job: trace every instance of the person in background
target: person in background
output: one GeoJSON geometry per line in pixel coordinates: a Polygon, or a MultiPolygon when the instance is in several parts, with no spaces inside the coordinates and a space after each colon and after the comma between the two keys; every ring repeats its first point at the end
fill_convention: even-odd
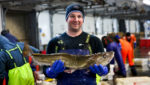
{"type": "Polygon", "coordinates": [[[131,32],[127,32],[125,37],[125,41],[126,39],[131,45],[133,49],[136,48],[136,39],[135,35],[130,33],[131,32]]]}
{"type": "MultiPolygon", "coordinates": [[[[77,55],[85,55],[92,54],[100,52],[104,52],[104,50],[102,42],[95,36],[87,33],[82,30],[82,26],[84,21],[85,16],[83,7],[81,5],[77,4],[70,4],[66,9],[66,21],[68,25],[67,31],[63,33],[63,34],[52,39],[50,41],[48,44],[47,49],[47,54],[56,53],[67,53],[77,55]]],[[[53,65],[47,68],[46,71],[46,75],[51,78],[56,78],[57,82],[57,85],[96,85],[96,74],[98,74],[100,76],[106,75],[108,73],[108,69],[107,66],[98,65],[90,66],[89,69],[77,70],[75,72],[71,73],[65,71],[65,67],[64,64],[65,62],[60,61],[62,60],[56,60],[53,64],[53,65]]]]}
{"type": "Polygon", "coordinates": [[[8,29],[4,29],[3,31],[2,29],[1,35],[5,36],[9,41],[13,43],[17,43],[19,41],[15,36],[10,33],[8,29]]]}
{"type": "MultiPolygon", "coordinates": [[[[8,85],[34,85],[34,80],[33,73],[31,69],[30,65],[27,60],[28,57],[24,56],[23,55],[23,51],[24,53],[23,49],[26,47],[24,47],[24,43],[20,42],[14,43],[10,42],[6,37],[0,35],[0,47],[2,50],[0,53],[0,85],[1,85],[2,82],[5,76],[4,73],[7,72],[8,74],[9,79],[8,81],[8,85]]],[[[31,46],[30,45],[30,50],[31,48],[34,53],[39,53],[39,50],[31,46]]]]}
{"type": "Polygon", "coordinates": [[[117,40],[119,44],[120,42],[121,46],[121,52],[124,64],[126,64],[126,60],[128,59],[128,62],[131,69],[131,72],[133,76],[137,76],[137,72],[134,64],[133,49],[130,43],[124,39],[123,39],[119,37],[121,36],[117,35],[115,37],[116,42],[117,40]]]}
{"type": "Polygon", "coordinates": [[[136,47],[136,39],[135,35],[130,33],[131,32],[127,32],[124,38],[126,40],[129,42],[132,48],[133,53],[132,51],[133,54],[133,59],[135,57],[134,54],[134,50],[136,47]]]}
{"type": "Polygon", "coordinates": [[[114,54],[114,59],[109,63],[111,64],[115,64],[115,59],[117,63],[119,68],[118,70],[114,69],[114,71],[117,75],[122,77],[126,77],[126,71],[125,66],[122,59],[121,50],[120,52],[120,47],[116,41],[115,41],[113,37],[105,36],[103,36],[102,39],[103,44],[107,51],[109,52],[110,51],[114,51],[115,55],[114,54]]]}

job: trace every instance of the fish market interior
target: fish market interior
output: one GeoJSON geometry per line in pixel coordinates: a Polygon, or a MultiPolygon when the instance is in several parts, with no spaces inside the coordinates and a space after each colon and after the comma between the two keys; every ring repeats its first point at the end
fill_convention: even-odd
{"type": "Polygon", "coordinates": [[[85,85],[150,85],[150,0],[0,0],[0,70],[0,85],[80,85],[78,84],[85,85]]]}

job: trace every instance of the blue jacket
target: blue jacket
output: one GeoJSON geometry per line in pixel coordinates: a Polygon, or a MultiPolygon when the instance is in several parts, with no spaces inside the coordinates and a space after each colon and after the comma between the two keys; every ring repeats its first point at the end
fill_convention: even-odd
{"type": "MultiPolygon", "coordinates": [[[[114,57],[117,62],[118,65],[122,75],[125,76],[126,76],[126,72],[124,62],[123,64],[122,56],[120,50],[120,46],[119,48],[118,43],[114,42],[112,42],[108,44],[106,48],[107,51],[114,51],[115,52],[115,56],[114,57]]],[[[111,62],[111,64],[114,64],[114,58],[111,62]]]]}
{"type": "MultiPolygon", "coordinates": [[[[19,50],[19,49],[14,50],[10,52],[14,59],[12,60],[8,54],[7,54],[5,50],[9,50],[16,47],[16,44],[12,43],[6,38],[4,36],[0,36],[0,49],[3,49],[3,51],[0,51],[0,81],[2,81],[5,75],[4,76],[5,72],[9,72],[7,71],[13,68],[14,68],[14,63],[13,65],[14,61],[18,67],[23,65],[25,63],[22,55],[19,50]]],[[[22,51],[24,47],[24,43],[20,42],[17,43],[21,49],[22,51]]],[[[35,48],[30,46],[30,48],[34,51],[32,52],[38,53],[39,51],[39,50],[35,48]]]]}

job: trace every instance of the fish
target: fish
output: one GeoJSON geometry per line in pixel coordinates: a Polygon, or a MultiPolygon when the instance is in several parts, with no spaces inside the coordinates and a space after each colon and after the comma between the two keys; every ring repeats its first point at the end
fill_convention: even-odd
{"type": "Polygon", "coordinates": [[[64,62],[64,66],[71,69],[76,69],[76,70],[89,68],[89,66],[93,66],[95,64],[99,65],[100,64],[105,66],[110,63],[110,62],[113,58],[114,56],[114,52],[112,51],[108,52],[99,52],[94,54],[88,55],[75,55],[64,53],[58,53],[48,54],[44,54],[34,53],[32,54],[33,62],[35,62],[40,65],[50,65],[50,66],[57,60],[62,60],[60,61],[64,62]]]}
{"type": "Polygon", "coordinates": [[[24,57],[32,56],[33,51],[32,51],[27,43],[28,42],[24,42],[24,47],[22,53],[24,57]]]}

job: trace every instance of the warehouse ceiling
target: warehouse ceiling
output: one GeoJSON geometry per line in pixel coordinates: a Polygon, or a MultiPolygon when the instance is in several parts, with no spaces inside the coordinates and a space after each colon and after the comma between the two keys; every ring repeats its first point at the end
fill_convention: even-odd
{"type": "Polygon", "coordinates": [[[149,18],[150,4],[150,3],[147,2],[145,3],[142,2],[149,1],[150,1],[150,0],[0,0],[0,4],[5,8],[9,10],[29,11],[35,10],[38,11],[49,10],[58,12],[63,11],[64,11],[67,5],[71,3],[79,3],[85,7],[87,13],[92,13],[99,16],[108,16],[122,18],[120,17],[126,18],[124,17],[138,18],[140,18],[139,17],[143,19],[144,18],[149,18]]]}

